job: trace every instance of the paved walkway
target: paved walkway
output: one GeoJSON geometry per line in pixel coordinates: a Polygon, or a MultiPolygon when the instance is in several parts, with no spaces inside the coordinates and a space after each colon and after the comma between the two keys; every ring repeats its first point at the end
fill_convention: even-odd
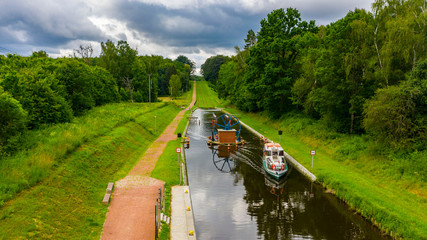
{"type": "Polygon", "coordinates": [[[196,238],[192,208],[190,197],[189,186],[172,186],[172,199],[171,206],[172,210],[171,223],[171,233],[170,231],[171,240],[195,240],[196,238]],[[190,232],[194,233],[191,236],[190,232]]]}
{"type": "MultiPolygon", "coordinates": [[[[126,177],[116,182],[101,236],[101,239],[119,239],[123,240],[128,239],[154,239],[155,231],[154,224],[155,220],[155,206],[159,188],[163,188],[165,182],[149,177],[156,164],[157,161],[163,152],[168,142],[176,139],[175,131],[179,123],[184,116],[186,109],[179,112],[178,114],[170,124],[154,143],[150,147],[136,165],[126,177]]],[[[188,109],[195,105],[196,98],[196,83],[194,83],[192,101],[188,109]]]]}

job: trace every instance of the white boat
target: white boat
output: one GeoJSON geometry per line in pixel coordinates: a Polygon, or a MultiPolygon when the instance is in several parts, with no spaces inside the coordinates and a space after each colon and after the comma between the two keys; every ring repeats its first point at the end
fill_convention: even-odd
{"type": "Polygon", "coordinates": [[[284,151],[282,147],[277,143],[269,142],[264,144],[263,157],[263,164],[265,171],[275,178],[278,179],[284,176],[288,169],[288,166],[286,160],[284,156],[284,151]]]}

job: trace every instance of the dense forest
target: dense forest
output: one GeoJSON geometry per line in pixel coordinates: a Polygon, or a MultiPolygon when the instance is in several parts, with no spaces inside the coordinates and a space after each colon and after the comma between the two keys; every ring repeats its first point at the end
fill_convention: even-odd
{"type": "Polygon", "coordinates": [[[32,56],[26,57],[10,54],[6,56],[0,55],[0,155],[8,155],[20,148],[22,133],[27,130],[39,128],[44,125],[71,121],[73,117],[81,115],[91,108],[109,103],[124,101],[139,102],[157,101],[157,96],[164,95],[171,95],[175,97],[189,89],[189,80],[195,66],[194,62],[184,56],[180,56],[175,60],[164,58],[160,56],[139,56],[137,50],[131,48],[127,42],[121,40],[116,44],[111,41],[101,43],[102,51],[99,57],[92,57],[93,50],[91,46],[82,46],[74,51],[74,55],[67,58],[49,58],[45,51],[34,52],[32,56]],[[151,89],[148,88],[151,80],[151,89]]]}
{"type": "Polygon", "coordinates": [[[427,21],[426,0],[375,0],[372,13],[362,9],[351,11],[343,18],[326,26],[316,26],[314,21],[302,21],[299,11],[293,8],[273,10],[266,18],[261,20],[259,33],[255,34],[253,30],[249,30],[243,48],[236,47],[236,55],[229,57],[220,55],[209,58],[202,66],[202,73],[218,93],[220,98],[228,99],[240,109],[249,112],[264,112],[277,119],[291,113],[303,114],[317,120],[332,131],[351,134],[368,134],[377,142],[393,149],[415,151],[425,151],[427,139],[427,21]]]}

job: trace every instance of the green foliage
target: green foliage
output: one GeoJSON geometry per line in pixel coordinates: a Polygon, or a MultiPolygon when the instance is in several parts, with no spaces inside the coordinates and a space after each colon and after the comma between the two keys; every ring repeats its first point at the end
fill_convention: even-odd
{"type": "Polygon", "coordinates": [[[218,75],[221,65],[225,63],[231,59],[228,56],[218,55],[206,59],[205,63],[201,65],[201,71],[203,76],[205,80],[210,82],[214,84],[216,84],[217,78],[218,80],[218,75]]]}
{"type": "Polygon", "coordinates": [[[8,93],[4,91],[0,85],[0,147],[6,143],[9,138],[14,136],[20,132],[25,128],[27,120],[27,112],[23,109],[21,104],[8,93]]]}
{"type": "Polygon", "coordinates": [[[12,94],[22,105],[24,109],[28,112],[29,124],[29,128],[36,128],[43,124],[52,123],[69,122],[72,118],[73,112],[69,104],[64,96],[68,96],[61,84],[50,74],[45,75],[42,69],[23,69],[17,73],[11,73],[7,74],[3,82],[4,89],[12,94]]]}
{"type": "Polygon", "coordinates": [[[181,90],[182,84],[178,76],[179,75],[172,75],[169,81],[170,90],[171,94],[171,97],[175,97],[175,98],[180,95],[181,95],[181,90]]]}
{"type": "Polygon", "coordinates": [[[74,59],[63,59],[59,64],[58,68],[55,70],[56,76],[60,83],[65,86],[68,94],[69,101],[73,110],[76,115],[81,115],[83,112],[92,108],[95,106],[95,100],[93,94],[95,91],[94,80],[90,70],[90,67],[87,65],[74,59]]]}
{"type": "Polygon", "coordinates": [[[180,57],[179,55],[175,61],[183,63],[185,66],[185,64],[189,66],[191,70],[191,73],[193,73],[196,67],[196,66],[195,62],[187,58],[186,56],[180,55],[180,57]]]}
{"type": "Polygon", "coordinates": [[[220,93],[220,97],[230,97],[236,104],[239,108],[248,111],[254,111],[267,110],[274,116],[279,117],[281,113],[288,111],[292,109],[291,94],[291,90],[298,67],[296,60],[297,60],[307,35],[317,31],[313,20],[309,23],[301,20],[299,12],[295,9],[289,8],[287,10],[281,9],[275,10],[268,15],[267,18],[261,21],[261,28],[255,40],[254,31],[249,31],[247,36],[245,49],[243,52],[236,46],[237,55],[232,58],[235,65],[230,64],[224,67],[220,75],[217,86],[220,91],[227,89],[224,94],[220,93]]]}
{"type": "Polygon", "coordinates": [[[3,205],[0,209],[0,239],[44,239],[48,238],[61,239],[99,239],[108,208],[101,203],[108,182],[115,181],[125,176],[156,138],[154,131],[153,118],[157,115],[157,131],[163,131],[180,110],[176,105],[161,103],[155,103],[150,107],[146,104],[112,104],[90,110],[86,116],[75,118],[72,123],[59,124],[40,130],[29,132],[26,138],[30,141],[37,143],[37,147],[24,151],[13,157],[7,158],[0,163],[1,169],[9,169],[0,173],[0,201],[3,205]],[[24,188],[30,188],[20,194],[15,194],[24,188]],[[12,197],[13,201],[6,201],[12,197]]]}
{"type": "Polygon", "coordinates": [[[112,75],[107,71],[103,68],[99,67],[92,67],[91,70],[91,78],[93,81],[94,86],[92,94],[96,106],[100,106],[108,103],[119,102],[120,100],[120,95],[118,91],[118,88],[112,75]]]}
{"type": "Polygon", "coordinates": [[[412,71],[417,71],[415,66],[427,58],[425,43],[427,39],[425,5],[423,1],[415,0],[396,1],[388,0],[377,0],[373,5],[373,13],[360,9],[352,10],[343,18],[327,26],[316,27],[313,21],[309,22],[301,21],[299,12],[295,9],[276,9],[260,21],[261,29],[256,35],[250,30],[245,40],[246,44],[243,51],[236,47],[236,54],[230,62],[222,65],[216,85],[219,97],[231,101],[241,110],[252,112],[267,111],[269,115],[278,118],[291,111],[297,110],[315,119],[319,119],[330,129],[341,133],[362,134],[368,131],[379,137],[395,142],[390,147],[413,147],[425,139],[425,117],[421,117],[425,110],[419,87],[413,87],[412,71]],[[387,91],[392,101],[376,107],[388,113],[382,115],[385,121],[395,121],[396,113],[407,107],[407,111],[399,116],[409,120],[393,126],[400,131],[400,137],[391,137],[392,128],[373,120],[378,113],[371,112],[372,117],[364,122],[369,105],[373,111],[375,104],[364,104],[371,98],[379,104],[378,96],[374,96],[377,91],[384,96],[387,91]],[[406,94],[415,94],[413,105],[403,107],[406,94]],[[393,91],[385,89],[389,86],[397,86],[402,92],[393,91]],[[381,129],[374,134],[374,128],[381,129]],[[401,100],[396,100],[399,95],[401,100]]]}
{"type": "MultiPolygon", "coordinates": [[[[391,143],[397,148],[407,147],[412,142],[416,140],[421,143],[426,141],[427,121],[427,110],[426,106],[427,92],[427,80],[425,72],[427,72],[427,61],[419,63],[413,74],[413,78],[396,86],[392,86],[378,90],[373,98],[367,101],[364,112],[365,116],[364,121],[364,128],[377,139],[385,143],[391,143]]],[[[424,145],[421,149],[425,149],[424,145]]]]}

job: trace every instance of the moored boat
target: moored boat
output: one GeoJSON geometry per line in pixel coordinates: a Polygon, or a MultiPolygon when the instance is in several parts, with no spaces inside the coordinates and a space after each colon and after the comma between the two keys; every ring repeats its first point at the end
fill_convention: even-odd
{"type": "Polygon", "coordinates": [[[278,179],[284,176],[288,169],[288,166],[286,160],[284,156],[284,151],[280,144],[271,142],[268,142],[264,144],[263,156],[263,165],[266,172],[275,178],[278,179]]]}

